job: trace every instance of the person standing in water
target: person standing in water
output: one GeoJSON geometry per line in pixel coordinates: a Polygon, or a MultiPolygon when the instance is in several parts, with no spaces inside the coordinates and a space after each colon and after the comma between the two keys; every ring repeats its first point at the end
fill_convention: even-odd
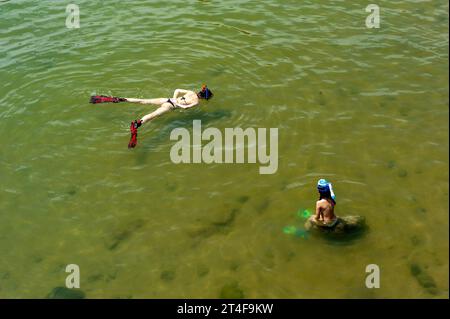
{"type": "Polygon", "coordinates": [[[131,135],[128,148],[134,148],[137,144],[137,129],[142,125],[165,113],[177,108],[187,109],[198,105],[200,99],[204,99],[209,100],[214,94],[204,84],[198,93],[190,90],[178,89],[175,90],[172,98],[159,98],[149,99],[125,98],[102,96],[92,96],[90,102],[94,104],[98,103],[111,102],[115,103],[122,102],[126,102],[144,104],[151,104],[159,106],[155,111],[131,123],[130,128],[131,135]]]}
{"type": "Polygon", "coordinates": [[[347,234],[356,234],[365,229],[366,228],[365,217],[357,215],[347,216],[336,216],[334,210],[336,203],[336,198],[331,183],[324,179],[320,179],[317,184],[317,188],[319,193],[319,199],[316,203],[316,209],[315,214],[309,217],[305,224],[305,228],[307,231],[316,230],[322,233],[337,235],[339,236],[347,234]]]}
{"type": "Polygon", "coordinates": [[[317,187],[319,194],[319,199],[316,203],[316,207],[315,214],[313,217],[314,221],[324,226],[333,227],[338,220],[337,216],[334,213],[334,206],[336,205],[335,196],[332,188],[332,184],[324,179],[320,179],[318,182],[317,187]]]}

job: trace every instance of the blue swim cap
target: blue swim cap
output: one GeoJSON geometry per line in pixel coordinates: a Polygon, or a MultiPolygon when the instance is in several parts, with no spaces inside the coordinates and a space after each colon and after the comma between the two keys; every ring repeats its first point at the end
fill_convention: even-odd
{"type": "Polygon", "coordinates": [[[320,179],[317,184],[317,188],[320,193],[325,193],[329,191],[330,191],[329,184],[329,182],[324,179],[320,179]]]}

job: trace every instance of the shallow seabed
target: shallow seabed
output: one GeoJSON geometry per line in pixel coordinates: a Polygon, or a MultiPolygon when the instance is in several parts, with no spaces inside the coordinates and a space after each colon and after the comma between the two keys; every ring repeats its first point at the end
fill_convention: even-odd
{"type": "Polygon", "coordinates": [[[65,1],[37,1],[0,1],[0,255],[0,298],[41,298],[66,281],[65,265],[74,263],[81,267],[81,288],[89,298],[215,298],[226,292],[250,298],[448,298],[449,266],[448,174],[449,152],[448,1],[377,1],[381,9],[381,29],[366,29],[366,1],[236,1],[77,1],[81,14],[81,29],[66,29],[65,1]],[[192,130],[192,120],[201,119],[203,127],[275,127],[279,129],[279,168],[275,175],[259,175],[258,164],[173,164],[168,155],[174,142],[169,140],[170,131],[178,126],[192,130]],[[284,234],[284,226],[303,227],[297,211],[312,210],[316,199],[315,182],[321,177],[332,180],[337,196],[336,212],[341,215],[358,214],[366,216],[370,231],[346,243],[284,234]],[[138,148],[128,151],[129,122],[155,109],[151,106],[127,104],[87,104],[91,93],[146,98],[170,96],[175,88],[197,88],[206,81],[216,97],[195,110],[175,111],[140,129],[138,148]],[[365,287],[367,264],[378,264],[381,270],[381,288],[372,290],[365,287]]]}

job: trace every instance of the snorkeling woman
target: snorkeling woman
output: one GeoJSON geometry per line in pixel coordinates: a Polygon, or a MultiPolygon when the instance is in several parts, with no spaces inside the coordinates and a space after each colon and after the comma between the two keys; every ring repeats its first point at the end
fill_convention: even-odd
{"type": "Polygon", "coordinates": [[[316,203],[316,212],[314,218],[314,220],[324,226],[333,227],[338,220],[337,216],[334,213],[334,206],[336,205],[335,196],[332,187],[331,183],[330,183],[324,179],[320,179],[318,182],[317,187],[319,194],[319,199],[316,203]]]}
{"type": "Polygon", "coordinates": [[[111,102],[115,103],[124,102],[159,105],[158,109],[151,113],[146,115],[140,119],[133,121],[130,126],[131,136],[128,146],[128,148],[134,148],[137,144],[137,129],[143,124],[150,121],[159,116],[176,108],[181,108],[186,109],[198,105],[200,99],[204,99],[208,100],[213,97],[213,93],[208,89],[206,85],[203,85],[201,89],[198,93],[190,90],[178,89],[175,90],[172,98],[159,98],[149,99],[125,98],[102,96],[92,96],[90,102],[94,104],[98,103],[111,102]]]}

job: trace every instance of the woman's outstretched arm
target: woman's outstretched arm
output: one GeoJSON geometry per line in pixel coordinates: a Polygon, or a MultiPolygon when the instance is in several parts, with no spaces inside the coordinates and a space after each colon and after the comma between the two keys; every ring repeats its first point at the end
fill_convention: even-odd
{"type": "Polygon", "coordinates": [[[173,98],[177,98],[180,93],[186,94],[188,91],[188,90],[181,89],[177,89],[174,91],[173,98]]]}

